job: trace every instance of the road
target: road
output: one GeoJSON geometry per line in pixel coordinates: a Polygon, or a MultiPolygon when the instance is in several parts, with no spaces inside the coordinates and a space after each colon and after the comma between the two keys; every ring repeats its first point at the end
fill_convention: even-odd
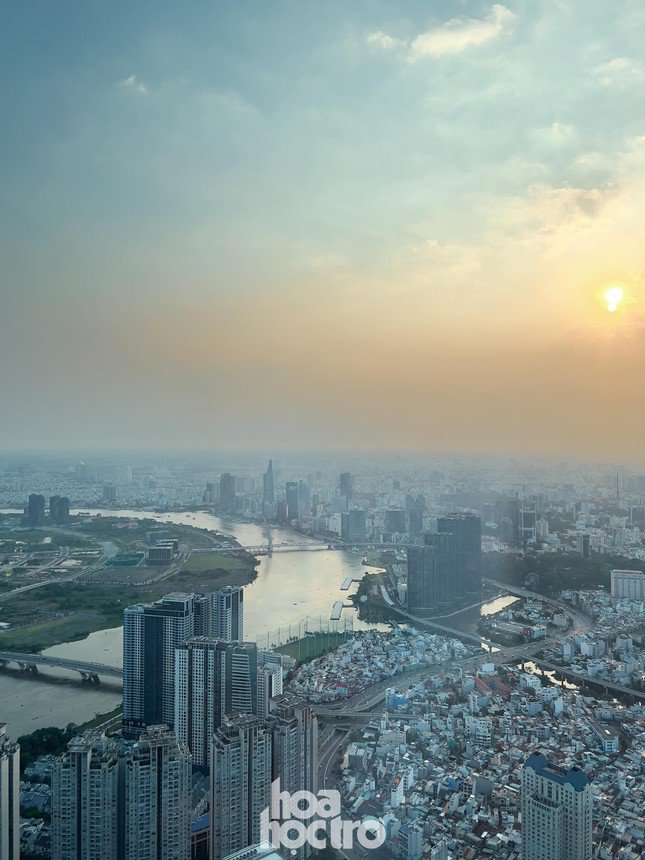
{"type": "Polygon", "coordinates": [[[498,581],[490,579],[482,580],[510,593],[528,599],[534,600],[552,605],[559,608],[573,620],[573,627],[566,631],[568,635],[575,633],[581,633],[591,629],[593,623],[591,619],[578,610],[574,609],[570,604],[556,598],[546,596],[539,593],[498,581]]]}
{"type": "MultiPolygon", "coordinates": [[[[53,577],[41,581],[18,587],[10,591],[0,594],[0,603],[5,602],[19,595],[32,590],[49,585],[69,582],[74,581],[82,575],[86,574],[100,568],[104,564],[105,556],[103,555],[100,561],[89,567],[85,568],[63,577],[53,577]]],[[[40,573],[64,561],[69,555],[69,547],[62,547],[57,557],[38,568],[34,569],[33,573],[40,573]]]]}

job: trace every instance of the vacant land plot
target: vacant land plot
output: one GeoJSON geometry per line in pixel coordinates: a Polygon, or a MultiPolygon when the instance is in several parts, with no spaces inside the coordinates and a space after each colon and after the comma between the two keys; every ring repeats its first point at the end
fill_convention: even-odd
{"type": "Polygon", "coordinates": [[[196,572],[218,570],[234,570],[239,568],[244,559],[230,556],[216,552],[209,552],[207,553],[192,553],[183,565],[181,570],[196,572]]]}

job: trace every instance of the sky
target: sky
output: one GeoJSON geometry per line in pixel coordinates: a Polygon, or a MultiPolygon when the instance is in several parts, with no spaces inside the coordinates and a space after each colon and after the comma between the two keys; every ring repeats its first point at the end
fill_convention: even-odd
{"type": "Polygon", "coordinates": [[[89,447],[416,450],[559,454],[645,460],[645,59],[645,5],[639,0],[512,0],[502,3],[456,0],[287,0],[45,3],[25,0],[5,6],[2,33],[0,176],[3,203],[0,224],[0,449],[89,447]],[[622,301],[610,312],[603,294],[617,284],[622,301]]]}

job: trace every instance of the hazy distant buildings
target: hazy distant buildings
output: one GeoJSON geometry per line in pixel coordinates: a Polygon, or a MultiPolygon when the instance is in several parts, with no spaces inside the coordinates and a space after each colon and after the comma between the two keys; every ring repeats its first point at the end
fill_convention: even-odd
{"type": "Polygon", "coordinates": [[[412,539],[419,538],[423,533],[423,510],[420,508],[411,508],[408,512],[409,525],[408,530],[409,537],[412,539]]]}
{"type": "Polygon", "coordinates": [[[0,859],[5,860],[19,860],[20,824],[19,806],[20,802],[20,793],[19,789],[20,771],[19,763],[20,753],[18,744],[10,740],[6,735],[6,724],[0,724],[0,859]]]}
{"type": "Polygon", "coordinates": [[[45,498],[43,495],[35,494],[31,494],[29,497],[28,504],[26,510],[26,521],[29,526],[42,526],[45,522],[45,498]]]}
{"type": "Polygon", "coordinates": [[[103,500],[108,503],[112,503],[116,501],[117,497],[117,490],[115,484],[105,484],[103,487],[103,500]]]}
{"type": "Polygon", "coordinates": [[[641,505],[636,506],[632,506],[630,510],[630,520],[633,525],[638,526],[641,530],[645,528],[645,506],[641,505]]]}
{"type": "Polygon", "coordinates": [[[219,485],[219,510],[225,513],[231,512],[235,509],[236,491],[236,483],[235,476],[229,473],[224,473],[220,476],[219,485]]]}
{"type": "Polygon", "coordinates": [[[351,543],[364,542],[366,538],[366,514],[365,510],[357,509],[351,509],[347,512],[341,514],[341,535],[343,539],[351,543]]]}
{"type": "Polygon", "coordinates": [[[514,543],[520,540],[520,502],[518,498],[509,498],[504,504],[504,518],[509,519],[511,524],[510,531],[511,537],[508,543],[514,543]]]}
{"type": "Polygon", "coordinates": [[[406,534],[406,510],[387,510],[385,516],[385,531],[390,534],[406,534]]]}
{"type": "Polygon", "coordinates": [[[611,571],[611,592],[612,596],[622,598],[629,598],[633,600],[641,601],[645,600],[645,573],[635,570],[623,570],[615,569],[611,571]]]}
{"type": "Polygon", "coordinates": [[[521,506],[519,514],[519,538],[522,545],[533,544],[536,542],[537,532],[536,534],[537,518],[537,512],[535,506],[521,506]]]}
{"type": "Polygon", "coordinates": [[[341,472],[339,485],[340,495],[345,497],[348,501],[352,495],[352,480],[351,473],[346,472],[342,473],[341,472]]]}
{"type": "Polygon", "coordinates": [[[512,520],[508,517],[503,517],[500,522],[500,537],[506,544],[512,544],[515,540],[513,524],[512,520]]]}
{"type": "Polygon", "coordinates": [[[272,779],[272,741],[271,732],[266,722],[254,716],[233,715],[214,734],[212,745],[211,774],[211,860],[221,860],[232,853],[258,843],[260,839],[260,815],[270,802],[270,791],[272,779]]]}
{"type": "Polygon", "coordinates": [[[207,482],[204,493],[202,499],[203,504],[212,504],[218,500],[218,491],[216,491],[216,486],[215,482],[207,482]]]}
{"type": "Polygon", "coordinates": [[[585,772],[576,768],[566,770],[548,762],[544,755],[534,754],[526,760],[522,775],[522,860],[592,860],[592,830],[593,800],[591,783],[585,772]]]}
{"type": "Polygon", "coordinates": [[[297,519],[301,522],[306,521],[311,515],[311,491],[309,485],[303,481],[298,481],[298,487],[297,510],[297,519]]]}
{"type": "Polygon", "coordinates": [[[591,554],[590,545],[590,535],[587,533],[578,533],[576,540],[576,546],[578,554],[584,558],[589,559],[591,554]]]}
{"type": "Polygon", "coordinates": [[[291,522],[298,518],[298,501],[299,497],[298,488],[298,482],[292,481],[288,481],[285,488],[286,492],[287,522],[291,522]]]}
{"type": "Polygon", "coordinates": [[[69,498],[56,495],[50,497],[49,508],[49,515],[50,521],[56,524],[64,524],[69,521],[70,509],[70,503],[69,498]]]}
{"type": "Polygon", "coordinates": [[[226,715],[232,713],[258,714],[258,671],[257,648],[255,643],[227,642],[210,637],[192,637],[175,649],[175,680],[174,725],[178,738],[186,744],[193,756],[194,765],[202,767],[209,767],[211,740],[214,732],[222,723],[226,715]]]}
{"type": "Polygon", "coordinates": [[[193,594],[171,593],[152,604],[141,604],[129,607],[124,611],[123,694],[123,724],[125,733],[139,733],[147,726],[164,723],[172,727],[174,720],[175,648],[192,636],[194,629],[194,598],[193,594]]]}
{"type": "Polygon", "coordinates": [[[263,494],[262,496],[263,512],[266,513],[269,507],[273,505],[275,501],[275,497],[274,476],[272,460],[269,460],[267,469],[263,476],[263,494]]]}

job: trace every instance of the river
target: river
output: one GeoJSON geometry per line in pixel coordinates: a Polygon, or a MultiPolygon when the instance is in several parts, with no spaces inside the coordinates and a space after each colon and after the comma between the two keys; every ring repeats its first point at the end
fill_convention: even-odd
{"type": "MultiPolygon", "coordinates": [[[[334,600],[348,601],[348,596],[358,587],[356,582],[346,591],[339,591],[345,577],[360,578],[367,568],[361,562],[361,556],[348,551],[324,550],[308,552],[279,552],[260,558],[257,579],[245,589],[245,637],[264,647],[274,641],[276,631],[296,634],[301,621],[308,616],[311,630],[317,621],[328,622],[334,600]]],[[[41,681],[25,678],[18,670],[0,671],[0,722],[8,723],[8,733],[13,737],[48,725],[65,726],[70,722],[81,723],[101,713],[111,710],[120,703],[120,685],[106,679],[96,686],[84,684],[81,690],[78,676],[54,669],[40,670],[41,681]]],[[[190,525],[235,536],[242,546],[267,545],[267,528],[260,525],[218,517],[206,512],[184,513],[158,513],[129,510],[84,510],[93,514],[152,519],[160,522],[190,525]]],[[[83,640],[61,644],[45,650],[45,654],[122,666],[122,627],[93,633],[83,640]]],[[[307,538],[288,530],[270,526],[274,544],[309,542],[307,538]]],[[[357,630],[372,626],[359,621],[354,610],[345,608],[343,615],[357,630]]],[[[482,613],[490,612],[488,604],[481,608],[482,613]]]]}

